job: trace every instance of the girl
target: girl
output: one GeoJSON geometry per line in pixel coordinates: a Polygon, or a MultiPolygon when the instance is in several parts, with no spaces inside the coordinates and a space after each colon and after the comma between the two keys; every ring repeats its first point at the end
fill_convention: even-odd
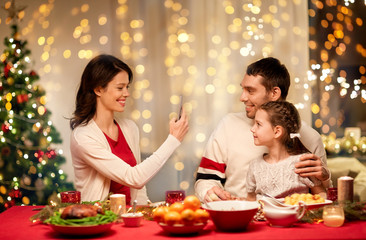
{"type": "Polygon", "coordinates": [[[170,134],[162,145],[149,157],[141,163],[139,144],[139,131],[136,125],[130,120],[123,118],[117,118],[113,113],[118,112],[124,112],[129,93],[128,89],[132,80],[132,71],[124,62],[110,55],[100,55],[90,61],[83,72],[80,85],[76,99],[76,109],[70,123],[72,131],[70,144],[75,177],[75,186],[81,193],[82,201],[104,200],[110,192],[125,194],[127,205],[136,199],[139,204],[145,204],[148,199],[144,185],[157,173],[182,141],[188,130],[188,121],[184,110],[180,119],[171,119],[170,124],[170,134]]]}
{"type": "Polygon", "coordinates": [[[310,189],[313,194],[320,194],[325,199],[325,190],[320,181],[315,178],[305,178],[300,176],[294,172],[295,169],[294,164],[299,161],[299,157],[303,154],[309,152],[303,145],[299,139],[301,137],[298,132],[301,124],[299,114],[294,105],[286,101],[272,101],[261,105],[255,115],[255,122],[251,130],[253,134],[255,145],[268,147],[268,153],[264,154],[262,159],[253,160],[250,164],[247,179],[247,200],[254,201],[258,197],[264,193],[271,195],[277,198],[282,198],[295,193],[308,193],[310,189]]]}

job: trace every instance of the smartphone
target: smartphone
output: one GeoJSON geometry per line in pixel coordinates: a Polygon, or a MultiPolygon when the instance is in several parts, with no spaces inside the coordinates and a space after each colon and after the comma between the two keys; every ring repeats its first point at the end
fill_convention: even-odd
{"type": "Polygon", "coordinates": [[[183,101],[183,97],[184,96],[180,95],[180,99],[179,108],[178,121],[181,117],[182,111],[183,101]]]}

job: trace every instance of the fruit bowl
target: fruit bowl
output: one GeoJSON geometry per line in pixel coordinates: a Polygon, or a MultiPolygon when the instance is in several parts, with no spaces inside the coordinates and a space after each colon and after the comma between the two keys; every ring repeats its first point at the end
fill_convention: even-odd
{"type": "Polygon", "coordinates": [[[256,213],[259,207],[259,203],[254,201],[245,201],[232,200],[228,201],[216,201],[207,203],[202,206],[205,210],[209,212],[211,218],[218,231],[235,231],[237,232],[246,230],[248,225],[251,221],[256,213]]]}
{"type": "Polygon", "coordinates": [[[202,230],[207,224],[207,222],[205,223],[198,223],[191,225],[176,224],[174,225],[168,225],[164,223],[159,223],[163,230],[171,234],[175,235],[194,234],[195,234],[202,230]]]}

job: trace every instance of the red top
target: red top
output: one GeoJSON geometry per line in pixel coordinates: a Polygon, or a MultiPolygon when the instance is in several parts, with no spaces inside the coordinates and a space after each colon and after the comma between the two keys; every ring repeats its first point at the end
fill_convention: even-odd
{"type": "MultiPolygon", "coordinates": [[[[112,151],[112,153],[131,166],[136,166],[136,160],[123,134],[118,124],[116,123],[118,127],[118,137],[117,141],[115,141],[109,137],[104,133],[107,139],[112,151]]],[[[128,186],[125,186],[116,182],[112,180],[111,179],[110,192],[115,193],[125,194],[126,196],[126,203],[129,204],[131,200],[130,189],[128,186]]]]}

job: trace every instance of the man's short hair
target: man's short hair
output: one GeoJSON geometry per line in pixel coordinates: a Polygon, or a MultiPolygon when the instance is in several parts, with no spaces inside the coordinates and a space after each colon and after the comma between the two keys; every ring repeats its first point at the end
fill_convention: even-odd
{"type": "Polygon", "coordinates": [[[249,65],[247,68],[246,74],[251,76],[255,76],[260,75],[262,78],[262,84],[266,89],[267,91],[271,91],[275,87],[279,87],[281,91],[281,99],[285,100],[287,96],[290,85],[290,76],[288,71],[285,65],[281,63],[278,59],[271,57],[267,57],[269,58],[264,58],[257,61],[249,65]]]}

